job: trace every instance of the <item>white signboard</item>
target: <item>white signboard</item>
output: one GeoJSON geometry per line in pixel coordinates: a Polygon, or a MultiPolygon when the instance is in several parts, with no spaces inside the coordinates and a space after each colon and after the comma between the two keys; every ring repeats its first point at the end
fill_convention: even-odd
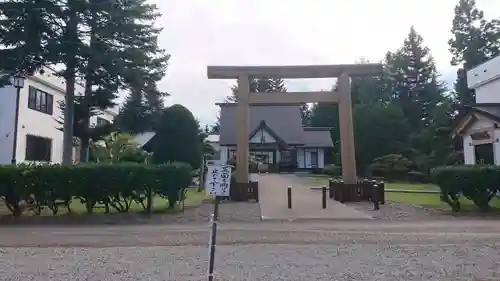
{"type": "Polygon", "coordinates": [[[215,165],[207,165],[207,171],[205,184],[205,188],[207,195],[220,196],[230,196],[230,187],[231,169],[231,165],[217,164],[215,165]]]}

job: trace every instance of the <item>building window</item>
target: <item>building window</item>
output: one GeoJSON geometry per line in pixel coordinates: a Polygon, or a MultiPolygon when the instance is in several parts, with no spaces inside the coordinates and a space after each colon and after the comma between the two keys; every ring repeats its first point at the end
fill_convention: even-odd
{"type": "Polygon", "coordinates": [[[97,117],[96,126],[98,127],[105,126],[110,124],[110,121],[107,120],[101,117],[97,117]]]}
{"type": "Polygon", "coordinates": [[[41,112],[51,115],[53,114],[53,95],[47,93],[32,86],[29,86],[29,91],[28,108],[41,112]]]}
{"type": "Polygon", "coordinates": [[[52,140],[53,139],[36,136],[30,135],[26,135],[26,155],[25,159],[29,161],[40,161],[51,162],[52,140]]]}

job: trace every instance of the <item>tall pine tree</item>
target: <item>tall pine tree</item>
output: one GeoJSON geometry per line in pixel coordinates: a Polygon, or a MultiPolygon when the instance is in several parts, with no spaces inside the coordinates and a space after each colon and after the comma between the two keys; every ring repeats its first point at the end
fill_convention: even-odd
{"type": "Polygon", "coordinates": [[[387,64],[391,79],[390,83],[393,95],[392,99],[400,105],[413,131],[418,132],[429,125],[431,116],[435,106],[442,98],[442,95],[445,90],[444,84],[438,80],[438,75],[435,64],[430,52],[429,48],[423,45],[423,39],[412,27],[403,45],[396,53],[389,55],[387,64]]]}
{"type": "Polygon", "coordinates": [[[462,104],[471,104],[475,102],[475,98],[474,93],[467,88],[466,72],[472,68],[500,54],[500,19],[495,19],[491,21],[487,21],[484,16],[484,12],[477,8],[475,0],[460,0],[455,8],[455,15],[452,24],[451,32],[452,36],[448,43],[453,57],[450,64],[460,66],[457,72],[457,79],[454,85],[455,94],[458,101],[462,104]]]}
{"type": "MultiPolygon", "coordinates": [[[[280,78],[269,78],[263,77],[265,78],[254,78],[250,80],[250,93],[259,92],[286,92],[287,90],[284,84],[284,80],[280,78]]],[[[238,86],[234,85],[231,89],[232,94],[226,98],[226,102],[235,102],[238,100],[236,95],[238,90],[238,86]]]]}
{"type": "Polygon", "coordinates": [[[168,58],[158,46],[157,37],[161,30],[153,26],[155,20],[159,15],[156,6],[148,4],[145,0],[89,0],[85,1],[75,0],[11,0],[1,4],[2,21],[0,21],[0,31],[3,36],[0,42],[4,47],[0,52],[0,58],[9,57],[2,60],[2,67],[10,72],[18,70],[29,72],[44,66],[61,65],[62,69],[59,73],[66,81],[63,126],[64,135],[63,162],[68,163],[72,160],[73,136],[80,138],[83,146],[81,159],[86,159],[89,138],[96,133],[88,126],[90,118],[97,109],[104,109],[114,105],[112,101],[119,89],[138,88],[147,93],[150,102],[161,108],[157,101],[162,99],[153,96],[163,94],[156,89],[156,84],[163,76],[168,58]],[[74,97],[75,84],[78,81],[86,85],[84,97],[74,97]],[[139,85],[133,81],[141,81],[139,85]]]}

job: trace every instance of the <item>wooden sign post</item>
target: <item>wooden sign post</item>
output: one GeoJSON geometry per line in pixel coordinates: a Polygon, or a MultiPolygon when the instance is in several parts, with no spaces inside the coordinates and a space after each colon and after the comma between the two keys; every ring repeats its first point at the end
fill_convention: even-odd
{"type": "Polygon", "coordinates": [[[219,212],[219,204],[222,197],[228,197],[229,195],[230,188],[231,166],[227,165],[207,165],[207,171],[205,183],[205,188],[207,195],[215,196],[214,209],[211,219],[211,225],[209,245],[209,266],[207,276],[208,274],[208,281],[213,281],[214,279],[215,254],[216,246],[217,224],[219,212]]]}
{"type": "Polygon", "coordinates": [[[369,76],[375,76],[382,73],[382,65],[378,63],[368,64],[328,65],[288,66],[207,66],[208,79],[238,79],[237,106],[237,153],[236,182],[237,188],[246,188],[249,184],[248,166],[249,148],[249,114],[251,105],[301,104],[318,102],[325,103],[339,103],[341,155],[342,176],[345,184],[357,184],[355,153],[350,85],[350,77],[369,76]],[[338,87],[337,91],[264,93],[250,93],[249,83],[250,79],[258,77],[277,77],[285,79],[303,78],[325,78],[338,77],[338,87]]]}

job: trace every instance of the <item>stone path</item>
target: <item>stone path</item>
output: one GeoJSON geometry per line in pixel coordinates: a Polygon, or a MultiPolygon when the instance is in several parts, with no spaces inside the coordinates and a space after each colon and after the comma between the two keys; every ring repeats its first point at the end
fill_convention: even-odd
{"type": "Polygon", "coordinates": [[[335,201],[327,199],[327,208],[322,210],[322,194],[320,190],[313,190],[296,176],[291,174],[262,174],[253,177],[259,181],[259,197],[262,219],[285,220],[314,219],[331,219],[342,220],[371,219],[370,215],[335,201]],[[288,186],[292,186],[292,209],[288,209],[287,200],[287,190],[288,186]]]}

